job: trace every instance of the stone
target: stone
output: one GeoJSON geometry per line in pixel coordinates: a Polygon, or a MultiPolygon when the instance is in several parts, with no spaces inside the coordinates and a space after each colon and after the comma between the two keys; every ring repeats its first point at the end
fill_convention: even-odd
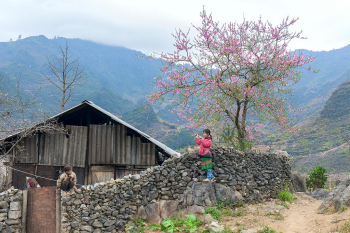
{"type": "Polygon", "coordinates": [[[21,216],[21,211],[14,211],[10,210],[8,216],[9,219],[19,219],[21,216]]]}
{"type": "Polygon", "coordinates": [[[241,233],[256,233],[259,231],[252,229],[247,229],[249,230],[243,230],[239,232],[241,233]]]}
{"type": "Polygon", "coordinates": [[[205,214],[207,215],[202,215],[204,216],[202,221],[206,224],[210,224],[211,222],[216,221],[210,214],[205,214]]]}
{"type": "Polygon", "coordinates": [[[93,232],[94,230],[95,229],[91,226],[86,225],[82,225],[81,227],[80,225],[80,230],[82,231],[93,232]]]}
{"type": "Polygon", "coordinates": [[[330,192],[326,198],[320,206],[316,212],[321,213],[325,211],[332,211],[339,212],[341,208],[342,205],[349,207],[350,205],[350,176],[346,176],[338,185],[334,190],[330,192]]]}
{"type": "Polygon", "coordinates": [[[18,219],[9,219],[5,220],[5,223],[8,225],[17,225],[21,224],[21,221],[18,219]]]}
{"type": "Polygon", "coordinates": [[[179,202],[178,200],[174,200],[168,201],[161,200],[160,203],[160,217],[163,221],[165,218],[165,217],[172,218],[176,217],[179,207],[179,202]]]}
{"type": "Polygon", "coordinates": [[[4,201],[0,201],[0,209],[8,209],[9,205],[8,202],[4,201]]]}
{"type": "Polygon", "coordinates": [[[317,200],[323,200],[327,197],[330,192],[331,191],[326,191],[322,189],[317,189],[312,192],[308,194],[310,196],[317,200]]]}
{"type": "Polygon", "coordinates": [[[215,221],[212,221],[208,226],[209,233],[210,232],[220,232],[224,231],[224,227],[220,225],[215,221]]]}
{"type": "Polygon", "coordinates": [[[291,178],[295,193],[296,192],[305,192],[307,191],[306,184],[306,175],[304,175],[298,172],[292,172],[291,174],[291,178]]]}
{"type": "Polygon", "coordinates": [[[107,220],[103,225],[104,227],[108,227],[114,224],[116,222],[112,220],[107,220]]]}
{"type": "Polygon", "coordinates": [[[160,224],[161,220],[160,214],[160,210],[159,203],[150,203],[152,204],[148,204],[145,208],[145,211],[147,218],[151,224],[160,224]]]}
{"type": "Polygon", "coordinates": [[[10,210],[17,211],[15,210],[20,211],[21,209],[21,203],[19,202],[11,202],[10,205],[10,210]]]}

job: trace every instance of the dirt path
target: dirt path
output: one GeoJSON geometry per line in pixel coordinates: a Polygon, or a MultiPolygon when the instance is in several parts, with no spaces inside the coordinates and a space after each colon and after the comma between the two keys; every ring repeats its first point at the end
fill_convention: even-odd
{"type": "Polygon", "coordinates": [[[261,205],[249,206],[246,208],[248,213],[245,216],[236,218],[227,218],[222,222],[233,230],[237,230],[240,227],[244,227],[250,229],[261,229],[266,225],[277,232],[290,233],[327,233],[334,229],[338,224],[343,225],[345,221],[350,221],[350,210],[346,210],[342,213],[324,214],[317,214],[316,211],[322,202],[314,199],[304,194],[297,193],[295,197],[299,198],[293,203],[289,205],[289,209],[284,208],[280,210],[274,210],[277,206],[273,202],[261,205]],[[267,213],[273,213],[276,215],[265,216],[267,213]],[[343,220],[338,223],[331,223],[337,220],[343,220]],[[279,216],[279,212],[283,217],[279,216]],[[276,220],[276,219],[284,218],[280,220],[276,220]]]}

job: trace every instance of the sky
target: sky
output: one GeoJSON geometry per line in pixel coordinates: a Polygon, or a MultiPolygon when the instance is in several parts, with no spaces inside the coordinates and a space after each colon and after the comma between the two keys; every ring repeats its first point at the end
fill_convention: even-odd
{"type": "Polygon", "coordinates": [[[188,30],[192,25],[201,25],[200,15],[204,5],[206,11],[212,13],[214,21],[222,23],[235,22],[241,23],[244,17],[247,20],[258,20],[260,15],[264,21],[268,20],[274,24],[279,24],[285,17],[299,18],[298,22],[290,29],[294,31],[303,31],[303,35],[308,39],[295,41],[290,44],[290,49],[306,49],[316,51],[327,51],[340,48],[350,44],[350,1],[312,0],[203,0],[179,0],[173,1],[165,0],[42,0],[0,0],[0,42],[6,42],[11,39],[16,40],[20,34],[23,38],[31,36],[44,35],[49,38],[57,36],[84,39],[108,45],[122,46],[149,54],[153,53],[170,52],[174,50],[173,46],[174,40],[172,36],[176,29],[188,30]]]}

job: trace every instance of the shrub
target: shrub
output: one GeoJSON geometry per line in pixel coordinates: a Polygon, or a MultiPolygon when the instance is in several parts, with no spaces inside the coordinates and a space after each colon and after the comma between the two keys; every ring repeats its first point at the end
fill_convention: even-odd
{"type": "Polygon", "coordinates": [[[309,178],[306,179],[306,185],[308,189],[309,190],[313,189],[314,190],[318,188],[323,188],[328,177],[328,175],[324,174],[328,171],[326,169],[321,166],[316,166],[312,171],[308,173],[309,177],[309,178]]]}

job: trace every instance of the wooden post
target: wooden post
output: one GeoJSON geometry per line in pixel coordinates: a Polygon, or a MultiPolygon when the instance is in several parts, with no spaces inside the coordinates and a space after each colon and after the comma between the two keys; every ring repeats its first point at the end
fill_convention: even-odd
{"type": "Polygon", "coordinates": [[[27,210],[27,206],[28,192],[29,191],[25,190],[23,192],[22,212],[22,233],[26,233],[26,224],[27,210]]]}
{"type": "Polygon", "coordinates": [[[56,233],[60,233],[61,231],[61,191],[56,189],[56,233]]]}

